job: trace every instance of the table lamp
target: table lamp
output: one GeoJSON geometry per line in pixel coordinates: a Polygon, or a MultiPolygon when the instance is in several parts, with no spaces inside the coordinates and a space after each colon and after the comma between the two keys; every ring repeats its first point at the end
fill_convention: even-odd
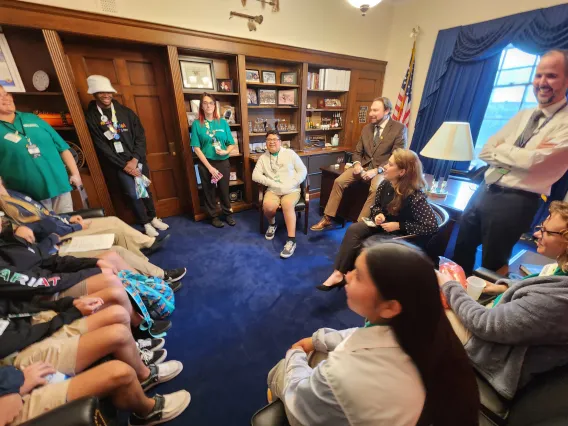
{"type": "Polygon", "coordinates": [[[439,197],[443,197],[447,196],[446,186],[451,166],[451,162],[458,161],[470,161],[474,159],[474,149],[469,122],[444,122],[425,146],[420,153],[422,156],[439,160],[436,165],[433,173],[434,177],[431,187],[428,192],[429,196],[439,197]]]}

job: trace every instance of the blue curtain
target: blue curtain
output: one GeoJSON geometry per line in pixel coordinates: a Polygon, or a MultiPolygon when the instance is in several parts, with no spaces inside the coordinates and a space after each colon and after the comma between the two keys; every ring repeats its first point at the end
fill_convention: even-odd
{"type": "MultiPolygon", "coordinates": [[[[552,48],[568,49],[568,4],[527,12],[477,24],[440,31],[438,35],[417,117],[411,148],[418,154],[444,121],[470,121],[473,139],[477,139],[498,68],[500,55],[503,49],[511,42],[515,47],[532,54],[541,54],[552,48]]],[[[431,173],[435,168],[436,160],[421,157],[426,172],[431,173]]]]}

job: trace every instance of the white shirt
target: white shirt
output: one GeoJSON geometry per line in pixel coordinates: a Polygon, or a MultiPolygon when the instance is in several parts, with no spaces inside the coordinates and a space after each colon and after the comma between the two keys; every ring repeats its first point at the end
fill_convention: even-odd
{"type": "MultiPolygon", "coordinates": [[[[384,121],[379,124],[379,137],[381,136],[387,124],[390,119],[390,115],[388,115],[384,121]]],[[[374,132],[374,139],[377,135],[377,127],[375,127],[374,132]]]]}
{"type": "Polygon", "coordinates": [[[253,181],[262,184],[275,194],[281,196],[296,192],[300,192],[300,184],[306,179],[307,173],[306,167],[296,152],[290,149],[281,147],[278,155],[274,156],[267,150],[259,158],[253,172],[252,177],[253,181]]]}
{"type": "Polygon", "coordinates": [[[514,146],[515,142],[526,126],[535,109],[528,109],[520,111],[499,131],[488,140],[479,156],[480,159],[486,162],[491,166],[485,174],[486,179],[499,168],[506,169],[510,172],[502,176],[496,183],[501,186],[519,189],[540,194],[550,195],[551,186],[562,177],[568,169],[568,108],[565,99],[557,103],[541,109],[546,117],[539,119],[539,127],[524,148],[514,146]],[[553,148],[535,149],[543,140],[555,144],[553,148]],[[548,118],[554,116],[544,127],[540,127],[548,118]],[[498,142],[502,142],[499,146],[495,146],[498,142]]]}

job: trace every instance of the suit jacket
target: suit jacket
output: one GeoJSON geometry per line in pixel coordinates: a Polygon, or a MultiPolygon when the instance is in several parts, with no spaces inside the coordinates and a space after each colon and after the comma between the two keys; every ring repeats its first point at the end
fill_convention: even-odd
{"type": "Polygon", "coordinates": [[[382,136],[378,141],[376,146],[373,148],[374,128],[374,124],[370,123],[363,128],[361,135],[354,152],[353,157],[353,162],[359,161],[363,168],[376,168],[387,163],[390,156],[395,149],[407,147],[407,128],[402,124],[390,118],[383,131],[382,136]]]}

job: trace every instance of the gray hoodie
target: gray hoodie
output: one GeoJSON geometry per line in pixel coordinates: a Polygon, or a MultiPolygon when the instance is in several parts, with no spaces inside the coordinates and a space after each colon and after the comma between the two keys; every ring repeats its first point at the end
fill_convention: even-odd
{"type": "Polygon", "coordinates": [[[513,398],[517,390],[523,387],[535,375],[568,363],[568,277],[564,276],[532,277],[521,281],[501,280],[498,283],[507,283],[510,287],[503,295],[498,305],[489,310],[469,297],[459,282],[450,282],[441,287],[451,308],[473,336],[464,347],[475,367],[491,384],[500,394],[509,399],[513,398]]]}
{"type": "Polygon", "coordinates": [[[307,169],[298,154],[293,150],[282,147],[277,155],[272,155],[267,151],[259,157],[252,175],[252,180],[267,187],[269,191],[281,196],[296,192],[300,192],[300,184],[306,179],[307,173],[307,169]]]}

